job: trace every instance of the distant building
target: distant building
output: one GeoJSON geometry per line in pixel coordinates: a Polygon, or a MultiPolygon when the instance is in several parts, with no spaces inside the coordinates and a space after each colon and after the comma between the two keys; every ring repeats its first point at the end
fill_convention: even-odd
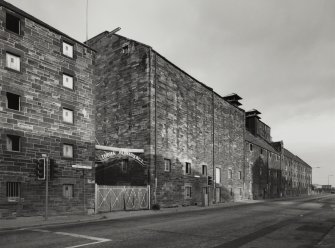
{"type": "Polygon", "coordinates": [[[311,189],[311,178],[312,168],[300,158],[284,148],[283,142],[272,142],[270,130],[270,127],[261,121],[259,115],[261,114],[258,110],[254,110],[246,112],[246,160],[246,166],[250,171],[250,179],[246,182],[254,199],[263,198],[270,198],[301,195],[310,193],[311,189]]]}
{"type": "Polygon", "coordinates": [[[45,201],[45,180],[39,180],[36,174],[37,166],[37,160],[44,154],[50,158],[52,174],[49,184],[49,213],[54,214],[72,212],[86,212],[88,208],[94,208],[94,185],[87,182],[94,180],[94,171],[71,168],[76,164],[84,165],[92,168],[94,161],[95,130],[93,69],[93,50],[23,11],[4,1],[0,1],[1,70],[0,87],[0,197],[0,216],[43,214],[45,201]]]}

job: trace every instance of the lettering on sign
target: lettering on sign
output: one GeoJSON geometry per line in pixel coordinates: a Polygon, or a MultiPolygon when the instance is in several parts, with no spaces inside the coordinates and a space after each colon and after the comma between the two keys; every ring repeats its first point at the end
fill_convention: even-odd
{"type": "Polygon", "coordinates": [[[103,161],[113,157],[118,157],[116,156],[122,155],[127,156],[132,158],[142,165],[144,165],[144,160],[139,157],[136,155],[132,153],[124,151],[120,151],[118,152],[110,151],[112,152],[107,152],[101,155],[101,161],[103,161]]]}

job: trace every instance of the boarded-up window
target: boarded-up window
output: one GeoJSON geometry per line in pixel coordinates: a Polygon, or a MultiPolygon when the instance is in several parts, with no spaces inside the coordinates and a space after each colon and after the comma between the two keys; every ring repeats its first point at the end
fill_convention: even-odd
{"type": "Polygon", "coordinates": [[[221,183],[221,169],[220,168],[216,168],[215,177],[216,181],[215,179],[216,183],[221,183]]]}
{"type": "Polygon", "coordinates": [[[164,171],[169,172],[171,171],[171,160],[167,159],[164,159],[164,171]]]}
{"type": "Polygon", "coordinates": [[[20,71],[20,57],[18,56],[7,52],[6,55],[6,67],[17,71],[20,71]]]}
{"type": "Polygon", "coordinates": [[[190,186],[185,186],[185,199],[190,199],[192,196],[192,187],[190,186]]]}
{"type": "Polygon", "coordinates": [[[70,89],[73,89],[73,77],[69,75],[65,74],[63,74],[63,86],[70,89]]]}
{"type": "Polygon", "coordinates": [[[71,184],[64,184],[63,187],[63,197],[68,198],[66,199],[70,199],[73,198],[74,194],[73,189],[73,185],[71,184]]]}
{"type": "Polygon", "coordinates": [[[70,44],[66,42],[63,42],[63,54],[71,58],[73,58],[73,45],[70,44]]]}
{"type": "Polygon", "coordinates": [[[69,144],[63,144],[63,157],[69,158],[73,158],[73,145],[69,144]]]}
{"type": "Polygon", "coordinates": [[[68,108],[63,108],[63,121],[67,123],[73,123],[73,110],[67,109],[68,108]]]}

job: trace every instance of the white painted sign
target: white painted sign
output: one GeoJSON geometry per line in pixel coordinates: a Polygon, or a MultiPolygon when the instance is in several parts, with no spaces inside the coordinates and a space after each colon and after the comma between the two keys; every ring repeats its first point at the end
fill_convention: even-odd
{"type": "Polygon", "coordinates": [[[78,164],[74,164],[76,165],[72,165],[72,168],[85,169],[92,169],[92,167],[90,166],[78,164]]]}
{"type": "Polygon", "coordinates": [[[139,163],[143,165],[144,165],[144,160],[139,157],[136,155],[132,153],[120,150],[120,151],[117,152],[119,153],[113,152],[115,151],[107,152],[101,155],[101,160],[104,161],[102,160],[107,160],[108,158],[117,157],[118,155],[122,155],[130,157],[137,161],[139,163]]]}

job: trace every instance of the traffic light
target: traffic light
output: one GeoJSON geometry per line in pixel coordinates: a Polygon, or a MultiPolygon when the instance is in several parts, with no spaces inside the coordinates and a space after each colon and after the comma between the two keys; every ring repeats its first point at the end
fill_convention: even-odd
{"type": "Polygon", "coordinates": [[[207,179],[208,185],[213,185],[213,180],[211,176],[208,176],[207,179]]]}
{"type": "Polygon", "coordinates": [[[38,180],[45,180],[46,178],[46,158],[39,158],[37,161],[37,176],[38,180]]]}

